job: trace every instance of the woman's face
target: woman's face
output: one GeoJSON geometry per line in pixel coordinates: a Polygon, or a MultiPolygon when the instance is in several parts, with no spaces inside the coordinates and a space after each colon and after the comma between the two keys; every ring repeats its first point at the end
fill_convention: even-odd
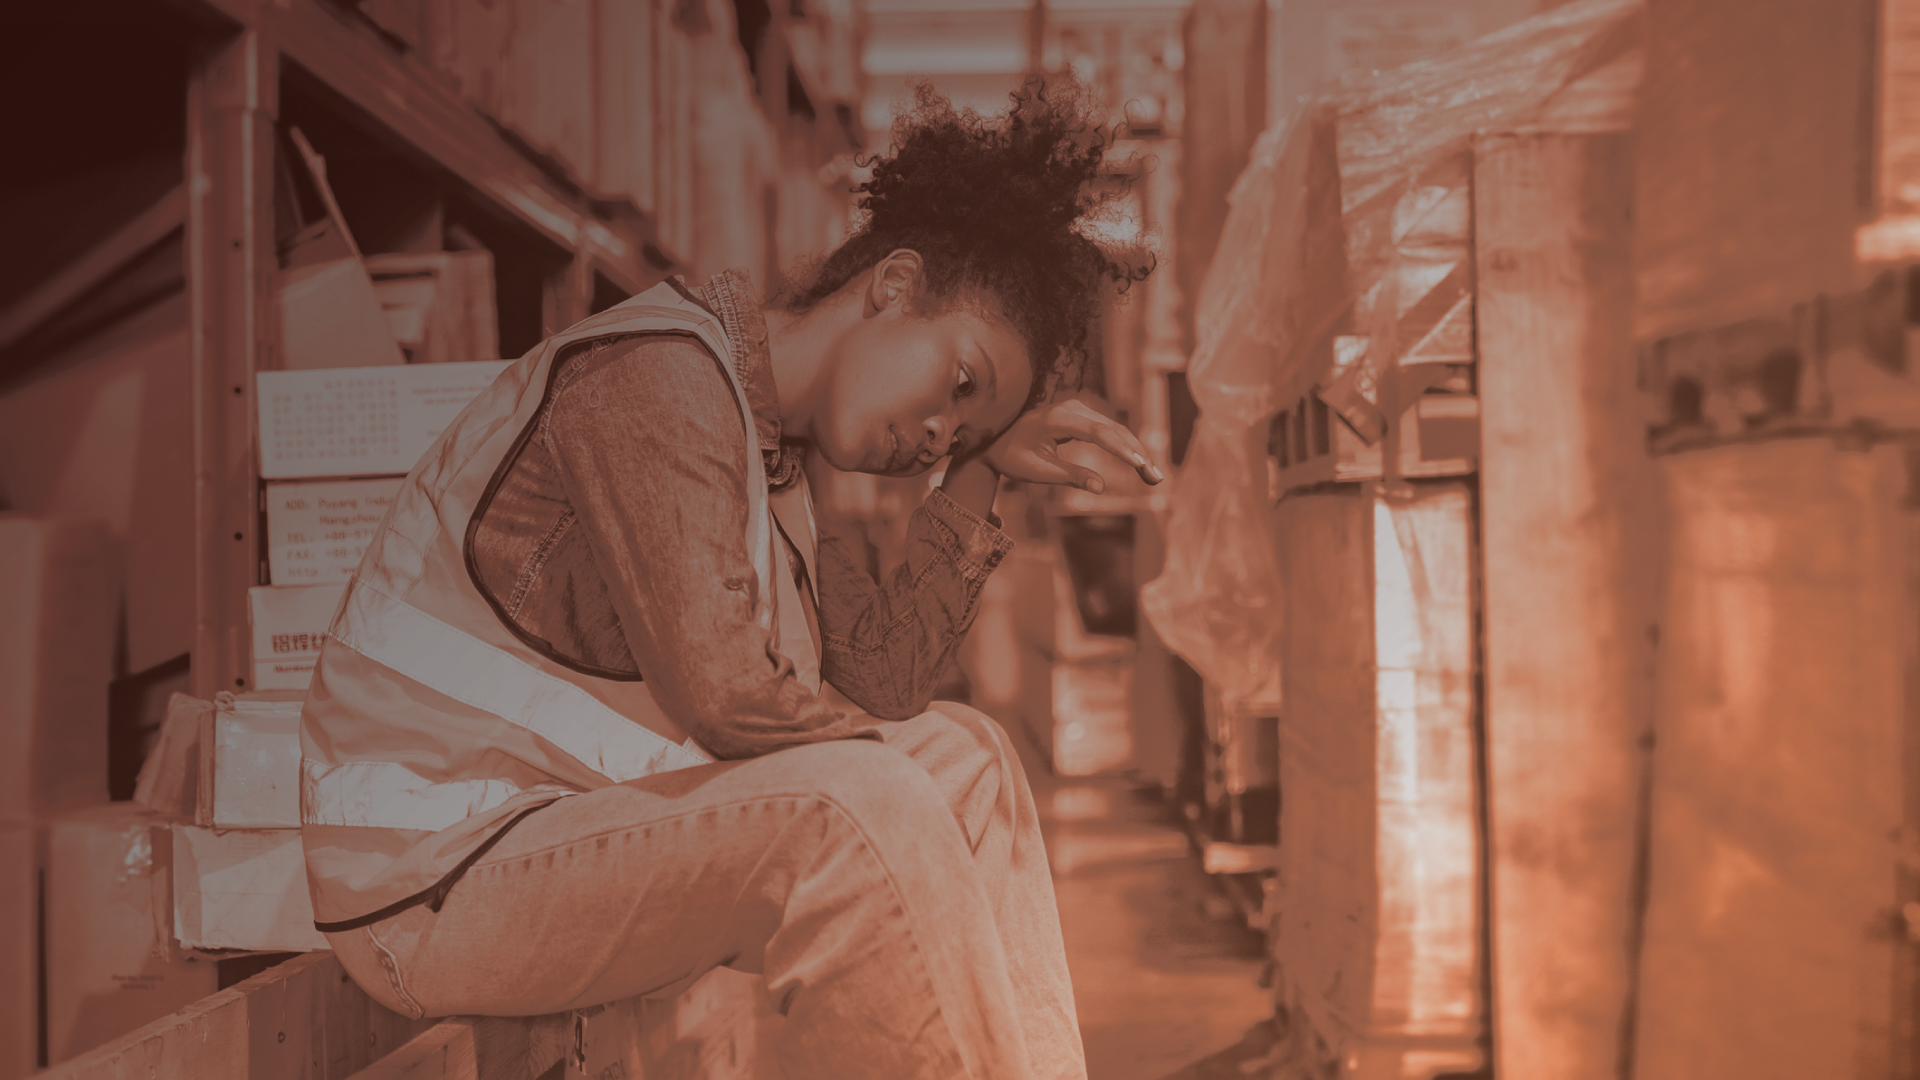
{"type": "Polygon", "coordinates": [[[1003,432],[1018,416],[1029,395],[1033,376],[1024,342],[1001,318],[959,305],[935,317],[919,317],[897,302],[860,320],[838,340],[827,388],[824,421],[813,430],[815,447],[835,469],[906,477],[923,473],[944,456],[977,448],[1003,432]]]}

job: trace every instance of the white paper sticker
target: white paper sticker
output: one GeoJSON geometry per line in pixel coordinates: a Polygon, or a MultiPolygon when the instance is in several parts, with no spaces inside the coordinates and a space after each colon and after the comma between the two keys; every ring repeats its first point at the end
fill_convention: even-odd
{"type": "Polygon", "coordinates": [[[400,477],[354,480],[268,483],[266,487],[267,536],[270,578],[274,585],[339,583],[348,580],[404,481],[400,477]]]}
{"type": "Polygon", "coordinates": [[[452,363],[258,372],[257,381],[260,434],[260,474],[265,479],[406,474],[468,403],[491,384],[511,360],[452,363]]]}

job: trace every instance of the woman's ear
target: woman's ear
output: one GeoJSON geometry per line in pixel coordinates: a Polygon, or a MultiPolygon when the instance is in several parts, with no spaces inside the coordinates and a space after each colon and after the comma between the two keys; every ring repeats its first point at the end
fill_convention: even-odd
{"type": "Polygon", "coordinates": [[[890,307],[901,306],[907,302],[919,285],[923,267],[921,255],[910,249],[896,249],[876,264],[871,272],[867,292],[866,314],[870,317],[890,307]]]}

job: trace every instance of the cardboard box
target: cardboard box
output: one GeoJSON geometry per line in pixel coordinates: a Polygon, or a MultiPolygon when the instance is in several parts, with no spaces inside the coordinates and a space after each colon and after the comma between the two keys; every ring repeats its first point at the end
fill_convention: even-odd
{"type": "Polygon", "coordinates": [[[47,1016],[49,1063],[58,1063],[196,1002],[218,989],[217,967],[211,960],[185,958],[171,948],[171,828],[164,820],[130,803],[114,803],[65,815],[50,823],[46,907],[47,1016]]]}
{"type": "Polygon", "coordinates": [[[270,579],[274,585],[328,584],[345,582],[355,570],[373,534],[391,506],[402,482],[401,478],[372,478],[368,479],[268,483],[266,487],[267,544],[270,579]]]}
{"type": "Polygon", "coordinates": [[[196,824],[222,829],[295,829],[299,828],[300,716],[305,691],[282,691],[239,695],[220,693],[212,710],[201,715],[206,728],[201,747],[196,824]]]}
{"type": "Polygon", "coordinates": [[[493,261],[490,251],[474,251],[369,255],[365,261],[378,301],[393,335],[409,363],[440,363],[498,359],[499,354],[493,261]]]}
{"type": "Polygon", "coordinates": [[[211,724],[213,703],[178,692],[172,695],[158,736],[139,772],[132,802],[170,819],[193,820],[197,812],[202,728],[211,724]]]}
{"type": "Polygon", "coordinates": [[[107,696],[113,669],[115,630],[120,604],[120,568],[104,525],[0,512],[0,821],[24,822],[48,813],[107,801],[107,696]]]}
{"type": "Polygon", "coordinates": [[[257,690],[304,690],[310,682],[314,668],[344,590],[343,584],[260,586],[249,589],[249,611],[252,635],[253,686],[257,690]]]}
{"type": "Polygon", "coordinates": [[[286,247],[275,282],[275,300],[278,307],[281,365],[292,370],[403,364],[405,360],[389,328],[360,253],[327,182],[325,163],[296,127],[289,135],[296,153],[285,158],[289,182],[293,171],[303,171],[312,183],[324,207],[325,216],[302,227],[286,247]]]}
{"type": "Polygon", "coordinates": [[[260,473],[264,480],[407,474],[450,422],[508,366],[506,360],[455,363],[257,372],[260,443],[260,473]]]}
{"type": "Polygon", "coordinates": [[[281,356],[290,369],[316,369],[376,365],[401,365],[405,359],[391,332],[365,267],[359,259],[348,256],[282,270],[276,279],[276,298],[281,332],[281,356]]]}
{"type": "Polygon", "coordinates": [[[174,936],[183,947],[207,949],[240,949],[264,951],[308,951],[328,948],[325,938],[313,927],[313,913],[306,880],[304,856],[299,831],[286,829],[218,831],[189,825],[174,825],[174,936]]]}

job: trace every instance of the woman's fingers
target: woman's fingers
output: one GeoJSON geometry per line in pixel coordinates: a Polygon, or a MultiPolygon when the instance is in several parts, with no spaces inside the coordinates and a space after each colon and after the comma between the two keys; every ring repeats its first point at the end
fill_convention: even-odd
{"type": "Polygon", "coordinates": [[[1098,413],[1077,401],[1070,401],[1057,408],[1051,420],[1056,433],[1065,437],[1093,443],[1134,467],[1145,482],[1156,485],[1166,478],[1149,460],[1144,446],[1134,434],[1122,424],[1098,413]]]}
{"type": "Polygon", "coordinates": [[[1007,475],[1029,482],[1052,484],[1066,484],[1096,493],[1104,491],[1104,481],[1097,471],[1065,460],[1046,450],[1029,450],[1008,462],[1007,475]]]}

